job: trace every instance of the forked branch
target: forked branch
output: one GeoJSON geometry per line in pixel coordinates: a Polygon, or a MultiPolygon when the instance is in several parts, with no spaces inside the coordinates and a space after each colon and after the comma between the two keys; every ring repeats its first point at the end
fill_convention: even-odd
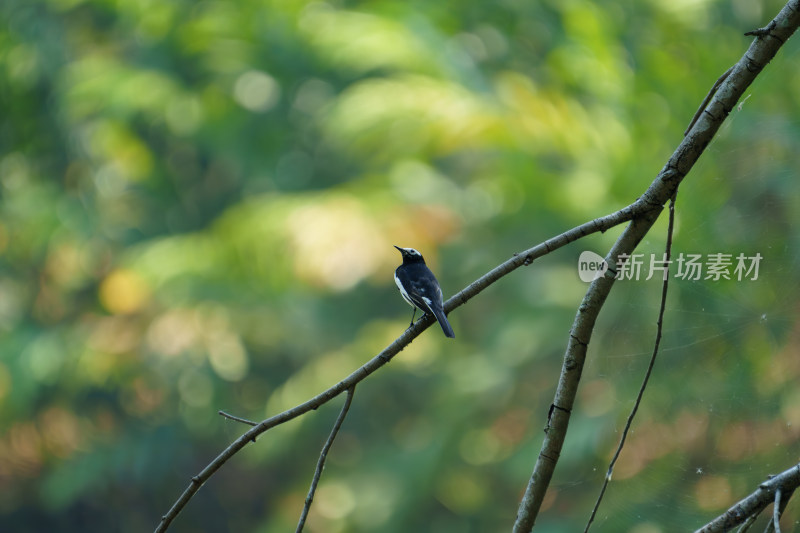
{"type": "Polygon", "coordinates": [[[800,484],[800,463],[791,468],[775,476],[771,476],[769,480],[762,484],[751,494],[734,505],[726,512],[696,531],[695,533],[722,533],[730,531],[734,528],[747,522],[751,522],[771,503],[775,504],[772,520],[773,526],[779,528],[777,521],[792,494],[800,484]],[[779,491],[782,497],[777,497],[779,491]]]}
{"type": "Polygon", "coordinates": [[[719,129],[727,116],[756,77],[800,25],[800,0],[790,0],[773,20],[756,37],[747,51],[712,90],[712,97],[703,104],[691,127],[671,157],[639,201],[651,207],[632,220],[615,243],[606,258],[609,267],[604,276],[592,282],[579,307],[570,332],[562,369],[553,404],[552,414],[549,418],[542,447],[518,510],[517,516],[513,529],[514,533],[526,533],[532,530],[553,473],[565,439],[570,416],[596,319],[614,284],[617,258],[629,256],[654,224],[665,203],[675,194],[679,186],[719,129]]]}

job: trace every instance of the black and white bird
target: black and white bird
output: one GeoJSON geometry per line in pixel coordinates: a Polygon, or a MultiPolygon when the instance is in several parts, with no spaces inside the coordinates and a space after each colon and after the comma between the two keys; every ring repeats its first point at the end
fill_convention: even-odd
{"type": "Polygon", "coordinates": [[[443,309],[443,295],[437,279],[427,266],[420,252],[412,248],[403,248],[395,246],[402,254],[403,262],[395,271],[394,280],[402,296],[414,309],[411,321],[412,326],[417,307],[426,314],[431,313],[436,319],[447,337],[451,338],[455,337],[453,330],[448,321],[443,309]]]}

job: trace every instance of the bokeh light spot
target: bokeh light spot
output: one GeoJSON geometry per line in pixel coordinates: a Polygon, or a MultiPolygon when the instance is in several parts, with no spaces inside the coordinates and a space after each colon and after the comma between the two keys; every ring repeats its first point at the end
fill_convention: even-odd
{"type": "Polygon", "coordinates": [[[239,339],[231,335],[225,334],[210,340],[208,348],[209,360],[215,372],[222,378],[229,381],[238,381],[242,379],[246,376],[249,365],[247,354],[239,339]]]}
{"type": "Polygon", "coordinates": [[[115,314],[124,314],[136,312],[146,305],[150,298],[150,289],[144,280],[134,272],[129,270],[120,269],[114,271],[104,279],[100,286],[99,293],[101,303],[107,310],[115,314]]]}
{"type": "Polygon", "coordinates": [[[695,486],[695,495],[697,504],[700,509],[708,511],[712,511],[724,508],[730,505],[732,498],[732,489],[727,478],[720,476],[707,476],[700,480],[695,486]]]}
{"type": "Polygon", "coordinates": [[[321,485],[314,501],[315,505],[314,508],[316,512],[328,519],[339,519],[344,517],[351,513],[355,508],[356,504],[356,499],[351,488],[343,483],[334,481],[330,483],[321,485]]]}
{"type": "Polygon", "coordinates": [[[234,98],[241,106],[250,111],[255,112],[266,112],[278,103],[280,96],[280,87],[274,78],[264,72],[255,70],[251,70],[244,73],[237,78],[234,87],[234,98]]]}

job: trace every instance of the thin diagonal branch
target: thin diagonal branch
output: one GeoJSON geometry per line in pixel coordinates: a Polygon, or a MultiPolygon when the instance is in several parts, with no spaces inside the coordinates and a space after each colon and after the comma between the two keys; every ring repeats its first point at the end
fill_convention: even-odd
{"type": "Polygon", "coordinates": [[[335,422],[331,432],[321,451],[316,467],[315,471],[296,530],[296,533],[301,533],[304,527],[325,463],[329,451],[350,408],[354,393],[355,385],[347,390],[346,398],[341,410],[335,422]]]}
{"type": "Polygon", "coordinates": [[[626,423],[616,450],[611,460],[599,494],[583,533],[587,533],[595,517],[612,476],[614,467],[622,451],[628,434],[643,397],[646,388],[652,373],[658,353],[662,336],[663,325],[669,281],[669,265],[671,261],[671,252],[673,236],[675,215],[674,208],[677,194],[670,200],[669,211],[669,218],[664,259],[666,266],[664,273],[659,311],[658,315],[654,345],[650,360],[637,396],[626,423]]]}
{"type": "MultiPolygon", "coordinates": [[[[192,478],[189,485],[161,520],[155,530],[156,533],[164,532],[205,482],[225,463],[255,438],[271,428],[289,421],[321,406],[362,381],[388,362],[434,322],[430,315],[425,315],[410,327],[392,343],[370,360],[341,381],[310,399],[292,408],[262,421],[234,441],[214,459],[198,474],[192,478]]],[[[611,214],[586,222],[510,258],[475,281],[445,302],[444,308],[447,313],[464,304],[494,283],[522,266],[528,265],[534,260],[588,235],[605,231],[640,216],[652,207],[641,199],[611,214]]],[[[233,420],[239,418],[224,414],[233,420]]],[[[243,423],[250,422],[240,418],[243,423]]]]}
{"type": "Polygon", "coordinates": [[[552,416],[548,418],[543,444],[519,507],[513,529],[514,533],[526,533],[532,530],[563,446],[588,347],[597,317],[613,286],[617,258],[630,255],[652,226],[666,203],[672,196],[712,139],[736,103],[757,76],[800,25],[800,0],[790,0],[770,24],[771,31],[756,38],[719,87],[697,120],[648,189],[639,200],[652,207],[631,221],[605,258],[609,266],[604,276],[593,281],[579,307],[571,329],[553,405],[552,416]]]}

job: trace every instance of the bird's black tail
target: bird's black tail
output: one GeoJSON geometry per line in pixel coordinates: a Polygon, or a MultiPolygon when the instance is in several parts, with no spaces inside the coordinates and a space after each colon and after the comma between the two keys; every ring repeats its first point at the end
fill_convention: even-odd
{"type": "Polygon", "coordinates": [[[444,333],[448,338],[455,338],[454,332],[445,315],[443,310],[437,307],[431,306],[433,308],[431,310],[436,318],[444,333]]]}

